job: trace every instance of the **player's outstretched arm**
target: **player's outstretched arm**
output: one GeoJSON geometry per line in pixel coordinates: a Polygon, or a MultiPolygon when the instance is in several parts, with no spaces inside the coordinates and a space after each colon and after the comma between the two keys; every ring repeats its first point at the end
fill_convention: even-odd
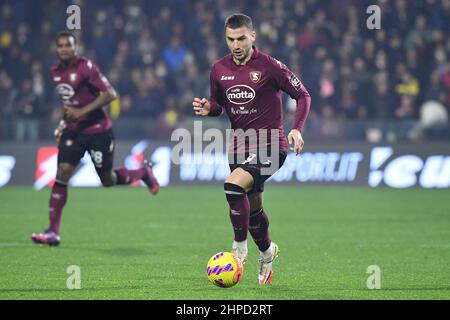
{"type": "Polygon", "coordinates": [[[209,115],[211,109],[211,105],[209,101],[205,98],[202,98],[202,99],[195,97],[192,103],[195,115],[200,116],[205,116],[209,115]]]}
{"type": "Polygon", "coordinates": [[[75,108],[67,106],[64,106],[64,112],[66,117],[71,120],[75,120],[87,114],[92,111],[102,107],[108,104],[117,98],[117,94],[115,90],[111,87],[106,91],[102,91],[96,99],[82,108],[75,108]]]}

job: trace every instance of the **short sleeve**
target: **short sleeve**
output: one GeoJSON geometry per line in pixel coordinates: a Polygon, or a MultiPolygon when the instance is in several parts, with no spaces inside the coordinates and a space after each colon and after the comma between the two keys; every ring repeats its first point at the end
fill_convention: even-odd
{"type": "Polygon", "coordinates": [[[100,91],[106,91],[110,89],[111,85],[108,80],[101,72],[98,66],[90,60],[86,60],[85,71],[85,75],[87,80],[89,84],[95,88],[100,91]]]}

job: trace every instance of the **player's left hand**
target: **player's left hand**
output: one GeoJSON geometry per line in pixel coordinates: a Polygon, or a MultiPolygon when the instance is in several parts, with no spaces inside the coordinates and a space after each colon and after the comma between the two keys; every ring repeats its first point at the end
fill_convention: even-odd
{"type": "Polygon", "coordinates": [[[64,113],[67,119],[72,120],[76,120],[83,116],[84,114],[83,110],[82,108],[78,108],[70,107],[65,105],[64,108],[64,113]]]}
{"type": "Polygon", "coordinates": [[[301,134],[299,130],[295,129],[292,129],[288,135],[288,143],[294,147],[289,148],[296,153],[297,156],[302,150],[304,145],[304,141],[301,134]]]}
{"type": "Polygon", "coordinates": [[[60,121],[57,128],[54,131],[54,135],[55,139],[59,144],[59,141],[65,128],[66,128],[66,125],[64,120],[60,120],[60,121]]]}

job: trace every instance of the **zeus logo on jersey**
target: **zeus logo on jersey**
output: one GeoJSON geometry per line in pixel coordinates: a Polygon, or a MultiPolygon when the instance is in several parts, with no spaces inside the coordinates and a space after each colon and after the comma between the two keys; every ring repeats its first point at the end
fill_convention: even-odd
{"type": "Polygon", "coordinates": [[[228,99],[231,103],[239,105],[243,105],[248,103],[252,101],[254,99],[256,95],[255,91],[251,87],[244,85],[240,84],[242,85],[236,85],[231,87],[226,91],[226,95],[228,99]]]}
{"type": "Polygon", "coordinates": [[[75,95],[75,91],[74,90],[70,85],[62,83],[56,86],[56,91],[63,101],[66,101],[70,99],[75,95]]]}
{"type": "Polygon", "coordinates": [[[223,76],[223,74],[220,80],[233,80],[236,78],[233,76],[223,76]]]}

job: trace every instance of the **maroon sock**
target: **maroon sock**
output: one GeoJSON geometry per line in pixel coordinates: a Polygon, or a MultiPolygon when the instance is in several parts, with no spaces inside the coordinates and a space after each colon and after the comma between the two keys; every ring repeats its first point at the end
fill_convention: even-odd
{"type": "Polygon", "coordinates": [[[260,251],[264,252],[270,247],[271,241],[268,230],[269,226],[269,219],[267,215],[263,209],[250,213],[249,231],[252,236],[254,241],[258,247],[260,251]]]}
{"type": "Polygon", "coordinates": [[[116,184],[119,185],[130,184],[141,179],[146,175],[146,171],[145,167],[143,167],[138,169],[132,170],[124,168],[119,168],[114,170],[117,176],[117,180],[116,184]]]}
{"type": "Polygon", "coordinates": [[[49,215],[50,225],[49,229],[59,235],[59,231],[62,213],[63,207],[65,206],[67,199],[67,185],[63,183],[57,181],[53,186],[49,202],[49,215]]]}
{"type": "Polygon", "coordinates": [[[234,240],[238,242],[241,242],[247,239],[247,236],[249,224],[250,206],[249,201],[244,189],[234,184],[229,183],[225,183],[224,187],[226,195],[227,200],[229,204],[230,211],[229,211],[231,222],[233,226],[235,235],[234,240]]]}

